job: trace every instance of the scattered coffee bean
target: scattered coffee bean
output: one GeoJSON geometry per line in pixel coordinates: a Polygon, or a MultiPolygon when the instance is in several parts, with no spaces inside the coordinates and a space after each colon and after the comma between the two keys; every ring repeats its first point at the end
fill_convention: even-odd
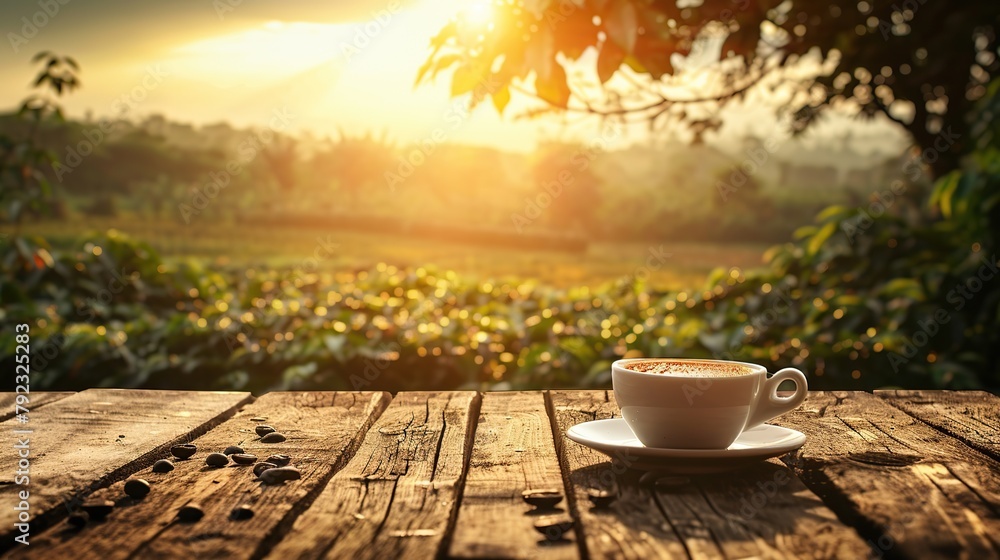
{"type": "Polygon", "coordinates": [[[259,462],[254,465],[253,472],[255,476],[259,478],[262,473],[267,470],[278,467],[279,466],[271,462],[259,462]]]}
{"type": "Polygon", "coordinates": [[[224,450],[223,453],[228,456],[229,455],[240,454],[244,453],[244,450],[241,446],[231,445],[224,450]]]}
{"type": "Polygon", "coordinates": [[[535,529],[545,537],[548,541],[556,541],[561,540],[565,533],[573,527],[573,520],[562,516],[545,516],[537,520],[534,525],[535,529]]]}
{"type": "Polygon", "coordinates": [[[178,519],[183,522],[195,522],[199,520],[204,516],[204,512],[198,504],[187,504],[180,509],[177,514],[178,519]]]}
{"type": "Polygon", "coordinates": [[[171,447],[171,454],[178,458],[185,459],[189,458],[195,454],[197,450],[196,445],[192,444],[182,444],[171,447]]]}
{"type": "Polygon", "coordinates": [[[285,466],[289,464],[291,459],[288,455],[282,454],[277,454],[269,456],[266,460],[267,462],[272,463],[278,466],[285,466]]]}
{"type": "Polygon", "coordinates": [[[610,506],[615,501],[617,497],[614,493],[605,490],[593,489],[594,488],[588,490],[588,497],[595,508],[605,508],[610,506]]]}
{"type": "Polygon", "coordinates": [[[223,467],[229,464],[229,458],[227,455],[220,453],[210,453],[206,458],[206,464],[213,467],[223,467]]]}
{"type": "Polygon", "coordinates": [[[244,520],[251,519],[254,515],[253,509],[248,506],[242,505],[233,509],[231,513],[231,518],[234,520],[244,520]]]}
{"type": "Polygon", "coordinates": [[[82,510],[88,514],[89,518],[93,520],[102,519],[111,513],[115,506],[114,502],[107,500],[94,500],[96,501],[85,502],[81,507],[82,510]]]}
{"type": "Polygon", "coordinates": [[[152,468],[152,472],[157,473],[165,473],[174,470],[174,464],[170,460],[162,459],[155,462],[152,468]]]}
{"type": "Polygon", "coordinates": [[[260,441],[264,443],[277,443],[285,441],[286,437],[282,434],[277,432],[272,432],[263,436],[260,441]]]}
{"type": "Polygon", "coordinates": [[[144,498],[150,491],[150,485],[145,479],[132,479],[125,482],[124,489],[125,494],[133,498],[138,499],[144,498]]]}
{"type": "Polygon", "coordinates": [[[533,506],[540,509],[550,509],[556,506],[564,498],[560,491],[553,489],[537,489],[535,490],[527,490],[521,493],[524,501],[533,506]]]}
{"type": "Polygon", "coordinates": [[[89,516],[87,512],[83,511],[79,511],[73,513],[69,515],[67,519],[67,523],[72,527],[76,529],[81,529],[87,524],[89,520],[89,516]]]}
{"type": "Polygon", "coordinates": [[[238,453],[230,456],[233,462],[242,465],[247,465],[252,464],[256,462],[258,458],[256,455],[244,453],[238,453]]]}
{"type": "Polygon", "coordinates": [[[280,484],[288,481],[301,479],[301,475],[297,468],[285,466],[273,468],[263,471],[259,477],[263,483],[270,485],[280,484]]]}
{"type": "Polygon", "coordinates": [[[259,425],[255,427],[255,432],[260,436],[264,436],[268,434],[276,431],[274,428],[268,425],[259,425]]]}

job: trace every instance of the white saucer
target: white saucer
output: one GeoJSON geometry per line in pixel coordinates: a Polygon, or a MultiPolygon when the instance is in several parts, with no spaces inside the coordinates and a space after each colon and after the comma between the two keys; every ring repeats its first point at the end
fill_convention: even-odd
{"type": "Polygon", "coordinates": [[[569,439],[610,456],[615,462],[623,464],[627,467],[645,470],[660,470],[678,474],[696,474],[722,472],[739,469],[771,457],[779,456],[802,446],[806,440],[805,435],[795,430],[766,424],[747,430],[727,449],[678,449],[645,447],[634,435],[623,418],[613,418],[586,422],[569,427],[566,434],[569,439]]]}

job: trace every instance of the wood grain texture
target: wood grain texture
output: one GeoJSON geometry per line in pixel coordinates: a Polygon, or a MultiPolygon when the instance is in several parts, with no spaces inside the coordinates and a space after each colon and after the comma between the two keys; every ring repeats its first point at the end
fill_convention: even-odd
{"type": "Polygon", "coordinates": [[[122,482],[96,493],[94,497],[117,501],[119,506],[104,523],[91,524],[78,533],[64,524],[53,528],[30,547],[31,557],[46,558],[77,554],[97,558],[248,558],[261,556],[284,535],[293,522],[322,489],[333,473],[347,462],[374,421],[391,399],[387,393],[279,392],[266,394],[235,416],[194,440],[199,452],[189,460],[175,460],[176,469],[168,473],[153,473],[148,469],[135,474],[153,485],[150,494],[140,501],[125,497],[122,482]],[[210,452],[220,452],[231,445],[239,445],[262,460],[275,453],[290,455],[293,465],[301,471],[302,479],[279,486],[264,486],[252,473],[252,466],[230,466],[218,469],[206,467],[204,459],[210,452]],[[286,436],[288,440],[274,444],[261,443],[253,428],[260,423],[251,418],[266,418],[266,422],[286,436]],[[175,521],[176,511],[190,501],[200,504],[206,516],[195,524],[186,524],[175,521]],[[238,522],[229,518],[232,508],[243,504],[254,509],[254,518],[238,522]]]}
{"type": "MultiPolygon", "coordinates": [[[[73,392],[31,392],[28,396],[30,402],[26,405],[29,410],[29,421],[30,423],[31,413],[47,405],[55,402],[74,394],[73,392]]],[[[12,392],[0,393],[0,422],[5,421],[11,418],[15,415],[15,403],[16,393],[12,392]]]]}
{"type": "MultiPolygon", "coordinates": [[[[532,526],[540,514],[523,501],[522,491],[532,489],[556,489],[566,494],[552,435],[552,429],[546,409],[544,394],[538,391],[483,394],[473,448],[449,553],[450,557],[473,558],[574,558],[580,556],[572,535],[557,544],[549,544],[532,526]]],[[[567,505],[564,500],[556,510],[547,513],[565,513],[567,505]]]]}
{"type": "Polygon", "coordinates": [[[934,391],[894,390],[874,392],[880,397],[890,404],[994,458],[1000,460],[1000,398],[993,394],[980,391],[934,391]]]}
{"type": "Polygon", "coordinates": [[[624,454],[612,463],[606,455],[565,438],[566,430],[577,423],[620,416],[612,393],[605,391],[550,391],[551,410],[559,436],[556,443],[563,471],[567,477],[572,509],[584,541],[584,547],[589,556],[596,558],[688,558],[685,546],[663,517],[652,494],[638,484],[639,474],[627,468],[633,459],[624,454]],[[587,491],[592,488],[619,492],[617,500],[609,510],[597,510],[590,507],[587,491]]]}
{"type": "MultiPolygon", "coordinates": [[[[251,398],[250,393],[162,391],[112,389],[91,389],[69,396],[42,408],[32,414],[28,427],[35,431],[28,435],[30,451],[30,498],[33,531],[39,531],[66,514],[69,506],[81,496],[148,466],[174,444],[188,440],[231,415],[251,398]]],[[[16,512],[9,506],[0,509],[0,551],[10,545],[16,512]]],[[[13,481],[18,461],[17,453],[0,454],[0,481],[13,481]]],[[[25,487],[7,483],[0,485],[0,504],[14,504],[14,496],[25,487]]],[[[7,433],[25,426],[12,419],[0,424],[0,431],[7,433]]]]}
{"type": "MultiPolygon", "coordinates": [[[[579,517],[589,557],[602,558],[864,558],[869,549],[851,527],[846,526],[786,467],[774,459],[737,472],[702,476],[675,476],[638,473],[626,467],[634,460],[626,452],[611,462],[606,456],[562,437],[559,448],[562,461],[573,487],[575,512],[579,517]],[[617,490],[621,495],[609,510],[593,509],[587,500],[587,488],[617,490]]],[[[615,417],[619,410],[610,391],[552,391],[551,404],[559,433],[582,421],[615,417]]]]}
{"type": "Polygon", "coordinates": [[[806,445],[785,459],[799,474],[842,518],[854,525],[871,546],[875,556],[927,558],[996,558],[1000,549],[1000,466],[997,462],[868,393],[854,392],[812,393],[800,408],[782,416],[775,422],[805,432],[808,437],[806,445]]]}
{"type": "Polygon", "coordinates": [[[295,522],[292,528],[268,554],[268,558],[429,558],[441,553],[454,523],[456,504],[463,480],[480,399],[476,392],[410,392],[398,394],[366,436],[354,458],[333,477],[309,508],[295,522]]]}

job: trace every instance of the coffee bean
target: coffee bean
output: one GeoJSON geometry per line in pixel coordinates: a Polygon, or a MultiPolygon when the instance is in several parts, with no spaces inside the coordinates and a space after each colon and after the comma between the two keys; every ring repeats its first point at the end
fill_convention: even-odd
{"type": "Polygon", "coordinates": [[[588,490],[588,497],[595,508],[605,508],[610,506],[615,501],[617,497],[614,493],[605,490],[593,489],[594,488],[588,490]]]}
{"type": "Polygon", "coordinates": [[[226,448],[223,453],[228,456],[229,455],[240,454],[244,453],[244,449],[239,446],[233,445],[226,448]]]}
{"type": "Polygon", "coordinates": [[[524,501],[533,506],[540,509],[550,509],[556,506],[563,499],[563,495],[559,490],[553,489],[534,489],[522,492],[522,497],[524,501]]]}
{"type": "Polygon", "coordinates": [[[182,459],[186,459],[191,457],[196,453],[197,449],[196,445],[192,444],[182,444],[171,447],[170,451],[174,456],[182,459]]]}
{"type": "Polygon", "coordinates": [[[89,516],[87,512],[83,511],[79,511],[73,513],[69,515],[67,519],[67,523],[72,527],[76,529],[81,529],[87,524],[89,520],[89,516]]]}
{"type": "Polygon", "coordinates": [[[206,458],[206,464],[213,467],[223,467],[229,464],[229,458],[227,455],[220,453],[210,453],[206,458]]]}
{"type": "Polygon", "coordinates": [[[94,500],[96,501],[85,502],[80,508],[89,515],[89,518],[93,520],[102,519],[112,512],[115,506],[114,502],[107,500],[94,500]]]}
{"type": "Polygon", "coordinates": [[[283,483],[288,481],[301,479],[301,473],[295,467],[277,467],[263,471],[259,477],[263,483],[270,485],[274,485],[283,483]]]}
{"type": "Polygon", "coordinates": [[[545,537],[548,541],[557,541],[563,538],[564,534],[572,528],[574,523],[572,519],[561,516],[545,516],[537,520],[534,525],[535,529],[545,537]]]}
{"type": "Polygon", "coordinates": [[[124,489],[125,494],[133,498],[138,499],[144,498],[150,491],[150,485],[145,479],[132,479],[125,482],[124,489]]]}
{"type": "Polygon", "coordinates": [[[174,464],[170,460],[162,459],[157,461],[156,461],[152,467],[152,472],[157,473],[165,473],[174,470],[174,464]]]}
{"type": "Polygon", "coordinates": [[[242,505],[233,509],[231,513],[231,518],[234,520],[244,520],[251,519],[254,515],[253,509],[248,506],[242,505]]]}
{"type": "Polygon", "coordinates": [[[282,454],[277,454],[269,456],[266,460],[267,462],[272,463],[278,466],[285,466],[289,464],[291,459],[288,455],[282,454]]]}
{"type": "Polygon", "coordinates": [[[247,465],[252,464],[256,462],[258,458],[256,455],[243,453],[238,453],[230,456],[233,462],[242,465],[247,465]]]}
{"type": "Polygon", "coordinates": [[[262,437],[261,442],[266,443],[277,443],[285,441],[286,437],[282,434],[277,432],[272,432],[262,437]]]}
{"type": "Polygon", "coordinates": [[[177,514],[178,519],[183,522],[195,522],[199,520],[204,516],[204,512],[198,504],[187,504],[180,509],[177,514]]]}
{"type": "Polygon", "coordinates": [[[255,432],[260,436],[264,436],[268,434],[276,431],[274,428],[268,425],[259,425],[255,427],[255,432]]]}
{"type": "Polygon", "coordinates": [[[279,466],[271,462],[259,462],[254,465],[253,471],[254,475],[259,478],[261,474],[266,470],[278,467],[279,466]]]}

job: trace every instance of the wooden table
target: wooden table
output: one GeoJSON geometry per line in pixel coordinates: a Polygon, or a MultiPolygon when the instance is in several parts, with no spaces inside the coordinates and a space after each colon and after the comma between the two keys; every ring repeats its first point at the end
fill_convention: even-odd
{"type": "Polygon", "coordinates": [[[52,558],[427,558],[431,557],[618,558],[996,558],[1000,546],[1000,398],[983,392],[812,393],[803,406],[773,422],[805,432],[809,440],[800,450],[734,474],[694,477],[644,476],[563,437],[566,429],[578,422],[617,415],[613,394],[601,391],[399,393],[330,392],[271,393],[255,399],[246,393],[95,389],[77,393],[32,393],[27,424],[14,417],[13,394],[0,394],[3,443],[0,458],[0,551],[17,557],[52,558]],[[303,478],[281,486],[262,486],[246,467],[208,468],[203,457],[234,443],[262,457],[275,453],[289,454],[303,478]],[[539,516],[521,499],[522,490],[552,487],[566,495],[558,513],[576,522],[563,539],[550,542],[532,528],[539,516]],[[67,513],[83,500],[113,499],[117,506],[106,519],[75,530],[66,523],[67,513]],[[197,443],[199,454],[165,474],[151,473],[150,466],[181,442],[197,443]],[[14,543],[18,491],[30,490],[30,546],[14,543]],[[22,437],[29,437],[30,486],[13,484],[18,458],[11,448],[22,437]],[[151,482],[152,492],[141,501],[124,496],[123,481],[138,476],[151,482]],[[263,419],[289,437],[284,443],[262,444],[253,429],[263,419]],[[175,521],[177,509],[191,501],[201,503],[206,517],[192,524],[175,521]],[[620,495],[607,510],[590,507],[588,489],[612,490],[620,495]],[[254,518],[237,522],[228,516],[237,505],[251,505],[254,518]]]}

